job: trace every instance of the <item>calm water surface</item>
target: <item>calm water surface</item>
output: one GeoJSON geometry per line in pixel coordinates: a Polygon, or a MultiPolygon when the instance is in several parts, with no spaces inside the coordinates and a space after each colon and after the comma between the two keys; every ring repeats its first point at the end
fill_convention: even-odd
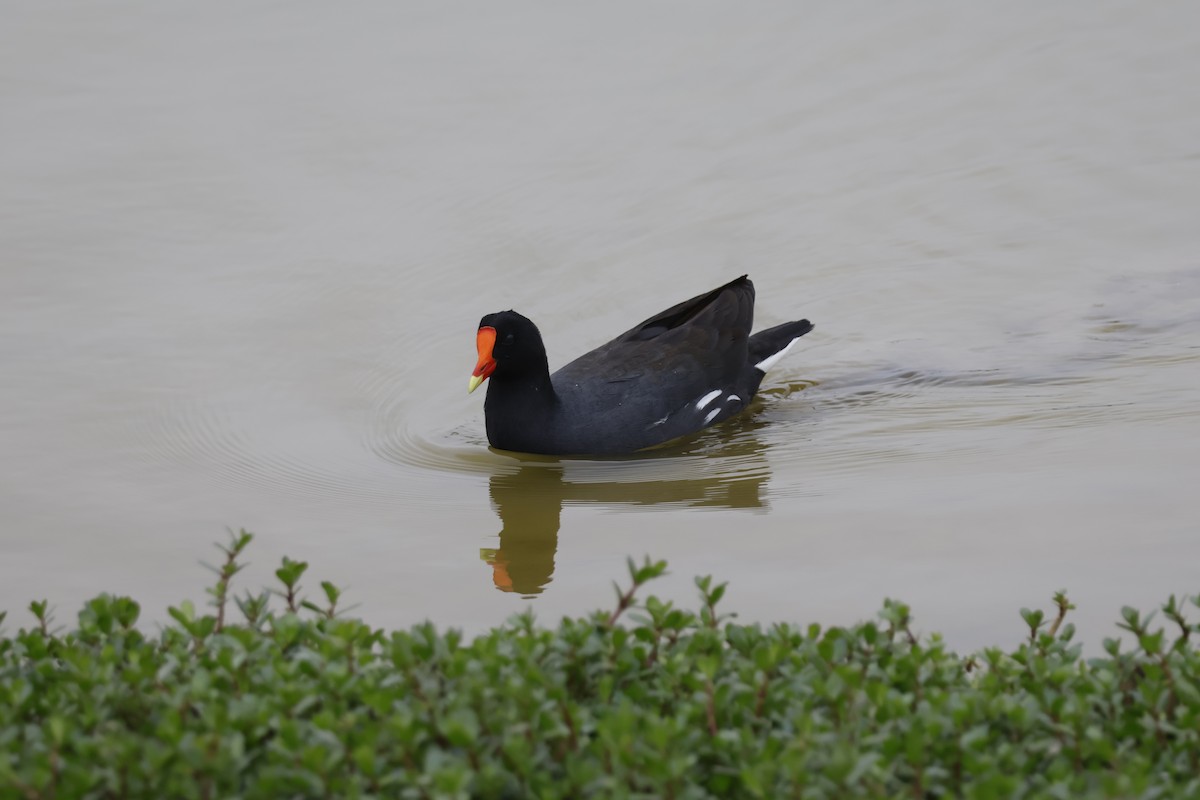
{"type": "Polygon", "coordinates": [[[17,616],[31,598],[50,597],[68,622],[82,599],[104,590],[134,594],[156,621],[167,603],[201,598],[213,542],[231,525],[256,531],[247,582],[261,586],[282,553],[312,562],[314,577],[347,586],[370,622],[394,627],[427,618],[477,631],[531,605],[545,621],[607,603],[627,555],[667,558],[673,570],[658,592],[690,603],[696,573],[731,581],[728,603],[743,619],[848,622],[874,613],[886,595],[912,602],[921,629],[943,631],[957,648],[1018,640],[1018,610],[1067,587],[1088,641],[1110,634],[1119,606],[1200,590],[1200,7],[1181,3],[1012,3],[983,8],[937,3],[642,6],[264,4],[242,7],[6,3],[0,49],[0,606],[17,616]],[[480,396],[465,394],[479,316],[512,306],[539,322],[556,366],[656,311],[745,272],[757,282],[759,326],[807,316],[818,326],[769,377],[752,414],[667,450],[629,461],[519,458],[487,449],[480,396]]]}

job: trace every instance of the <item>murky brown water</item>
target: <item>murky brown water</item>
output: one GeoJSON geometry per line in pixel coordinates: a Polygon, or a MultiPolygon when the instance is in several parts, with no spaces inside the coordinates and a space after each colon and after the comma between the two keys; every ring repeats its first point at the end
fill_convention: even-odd
{"type": "Polygon", "coordinates": [[[249,581],[262,584],[282,553],[313,562],[314,577],[346,585],[372,623],[400,626],[426,617],[476,631],[530,605],[546,620],[608,602],[627,555],[668,558],[674,573],[658,591],[689,601],[695,573],[730,580],[729,605],[746,619],[845,622],[873,613],[886,595],[910,600],[924,630],[942,629],[957,648],[1018,639],[1018,610],[1067,587],[1089,640],[1111,632],[1118,608],[1200,588],[1200,7],[1181,3],[812,5],[746,9],[738,5],[448,6],[277,4],[231,10],[146,3],[121,11],[78,3],[8,4],[0,34],[0,609],[48,596],[68,618],[83,598],[103,590],[133,593],[161,619],[165,603],[201,596],[208,577],[197,564],[228,525],[257,531],[249,581]],[[634,460],[522,460],[486,449],[480,395],[465,396],[479,316],[512,306],[539,322],[556,366],[654,312],[748,270],[758,285],[760,326],[806,316],[818,326],[770,377],[754,413],[682,446],[634,460]]]}

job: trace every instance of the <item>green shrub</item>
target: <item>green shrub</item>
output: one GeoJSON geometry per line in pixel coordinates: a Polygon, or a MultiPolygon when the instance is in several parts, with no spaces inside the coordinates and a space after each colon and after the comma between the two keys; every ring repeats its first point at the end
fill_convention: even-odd
{"type": "Polygon", "coordinates": [[[717,611],[725,586],[698,578],[701,601],[695,612],[638,592],[666,569],[664,562],[634,565],[613,610],[541,628],[528,612],[473,640],[426,624],[389,634],[342,615],[337,587],[322,583],[323,605],[302,599],[299,582],[308,565],[284,559],[275,605],[265,593],[237,598],[240,622],[225,619],[238,558],[252,537],[243,532],[230,541],[212,593],[213,613],[201,614],[188,602],[168,610],[173,622],[151,636],[135,628],[140,606],[129,598],[103,595],[84,605],[74,631],[57,632],[44,602],[30,604],[37,624],[0,639],[0,797],[75,798],[481,797],[486,798],[617,797],[675,798],[1022,797],[1200,797],[1200,663],[1192,625],[1174,597],[1162,610],[1175,632],[1169,636],[1131,608],[1122,612],[1133,650],[1107,639],[1103,658],[1084,659],[1066,617],[1071,606],[1059,593],[1052,622],[1039,611],[1022,611],[1029,637],[1011,653],[994,647],[965,658],[948,651],[939,637],[914,637],[906,605],[887,601],[877,620],[849,627],[735,625],[717,611]]]}

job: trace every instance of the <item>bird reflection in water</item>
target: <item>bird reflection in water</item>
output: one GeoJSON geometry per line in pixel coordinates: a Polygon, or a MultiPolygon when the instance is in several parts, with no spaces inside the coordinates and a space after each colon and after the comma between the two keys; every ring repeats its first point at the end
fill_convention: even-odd
{"type": "Polygon", "coordinates": [[[764,446],[753,432],[761,425],[751,413],[697,436],[688,443],[631,460],[583,461],[537,457],[521,461],[514,471],[495,472],[489,480],[490,500],[502,523],[498,548],[481,548],[480,558],[492,567],[494,584],[499,590],[531,597],[543,592],[553,577],[562,509],[565,504],[612,506],[664,506],[694,508],[766,509],[762,493],[770,474],[764,446]],[[670,473],[691,475],[686,478],[638,478],[638,467],[659,467],[670,473]]]}

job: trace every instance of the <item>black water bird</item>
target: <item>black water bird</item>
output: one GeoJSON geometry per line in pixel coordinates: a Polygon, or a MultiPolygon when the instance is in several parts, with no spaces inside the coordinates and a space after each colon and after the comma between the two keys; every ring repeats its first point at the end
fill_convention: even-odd
{"type": "Polygon", "coordinates": [[[721,422],[747,408],[768,369],[814,326],[807,320],[788,322],[751,335],[755,294],[752,282],[744,275],[731,282],[665,310],[550,374],[542,335],[532,321],[511,310],[483,316],[477,334],[478,361],[469,383],[469,392],[490,378],[484,408],[488,441],[497,449],[540,454],[577,455],[627,454],[667,442],[721,422]]]}

